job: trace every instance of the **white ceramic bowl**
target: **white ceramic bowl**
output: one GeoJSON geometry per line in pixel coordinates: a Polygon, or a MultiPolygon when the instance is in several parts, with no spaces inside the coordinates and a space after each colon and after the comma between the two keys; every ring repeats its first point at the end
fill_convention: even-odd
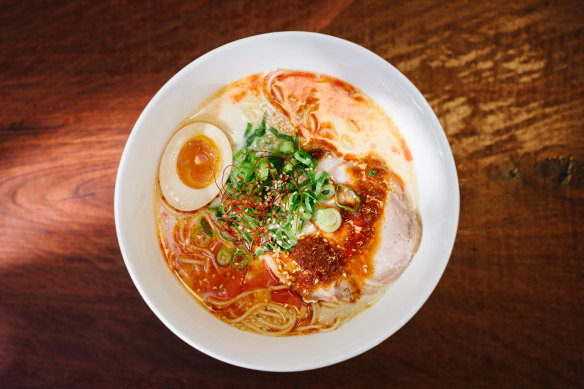
{"type": "Polygon", "coordinates": [[[299,371],[331,365],[363,353],[386,339],[406,323],[420,308],[436,286],[447,264],[455,239],[459,213],[459,194],[457,174],[451,150],[440,124],[426,100],[408,79],[382,58],[360,46],[338,38],[320,34],[301,32],[279,32],[246,38],[217,48],[189,64],[164,85],[148,104],[137,121],[126,144],[119,167],[115,191],[115,220],[120,249],[133,282],[148,305],[166,326],[188,344],[209,355],[225,362],[244,367],[269,371],[299,371]],[[155,228],[153,209],[153,192],[159,160],[167,141],[181,120],[207,97],[222,86],[247,75],[275,68],[287,68],[325,73],[346,81],[367,93],[391,116],[405,138],[415,161],[419,193],[419,209],[423,224],[423,237],[418,251],[408,268],[390,287],[381,300],[333,332],[291,337],[268,337],[238,330],[222,322],[206,311],[183,287],[168,268],[161,252],[155,228]]]}

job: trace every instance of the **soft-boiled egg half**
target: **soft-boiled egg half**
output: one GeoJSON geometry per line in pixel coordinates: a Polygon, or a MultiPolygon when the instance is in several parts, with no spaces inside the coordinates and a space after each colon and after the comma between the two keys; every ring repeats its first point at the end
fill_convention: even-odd
{"type": "Polygon", "coordinates": [[[170,205],[182,211],[190,211],[198,209],[206,205],[219,194],[219,189],[229,177],[232,161],[232,147],[230,141],[222,130],[211,124],[203,122],[189,124],[182,128],[171,138],[164,151],[160,165],[159,176],[162,193],[170,205]]]}

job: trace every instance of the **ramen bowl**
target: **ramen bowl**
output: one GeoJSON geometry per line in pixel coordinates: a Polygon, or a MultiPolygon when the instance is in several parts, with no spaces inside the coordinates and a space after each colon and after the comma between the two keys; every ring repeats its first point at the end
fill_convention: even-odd
{"type": "Polygon", "coordinates": [[[435,288],[448,262],[455,238],[459,212],[459,192],[455,164],[445,135],[429,104],[411,82],[395,68],[380,57],[358,45],[335,37],[305,32],[281,32],[256,36],[236,41],[216,49],[195,60],[170,79],[151,100],[138,119],[126,144],[119,167],[115,191],[115,221],[120,248],[131,278],[147,304],[166,326],[189,345],[221,361],[248,368],[269,371],[298,371],[327,366],[361,354],[385,340],[402,327],[421,307],[435,288]],[[422,239],[418,250],[408,267],[390,286],[379,300],[334,331],[287,337],[264,336],[237,329],[221,321],[203,308],[183,286],[168,267],[160,248],[153,208],[158,167],[166,144],[182,119],[222,86],[248,75],[277,68],[294,69],[327,74],[345,81],[363,91],[379,104],[394,121],[409,147],[414,160],[417,179],[417,208],[423,224],[422,239]]]}

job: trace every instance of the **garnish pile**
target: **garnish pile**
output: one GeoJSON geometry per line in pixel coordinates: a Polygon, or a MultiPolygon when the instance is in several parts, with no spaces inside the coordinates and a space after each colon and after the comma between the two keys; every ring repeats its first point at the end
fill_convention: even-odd
{"type": "Polygon", "coordinates": [[[269,251],[287,252],[293,249],[297,242],[296,234],[302,230],[305,222],[313,218],[320,202],[332,198],[335,194],[335,188],[330,181],[329,174],[324,172],[317,175],[314,169],[317,164],[316,160],[299,147],[299,137],[297,133],[295,137],[279,132],[275,127],[266,128],[265,116],[260,126],[254,130],[249,123],[245,133],[245,147],[236,153],[230,176],[226,182],[220,189],[219,200],[212,202],[209,208],[215,210],[217,220],[221,227],[223,239],[242,241],[247,249],[257,255],[269,251]]]}

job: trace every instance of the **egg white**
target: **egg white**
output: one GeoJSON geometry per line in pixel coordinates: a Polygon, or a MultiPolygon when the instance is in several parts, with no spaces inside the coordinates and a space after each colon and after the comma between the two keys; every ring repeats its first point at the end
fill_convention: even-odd
{"type": "Polygon", "coordinates": [[[204,206],[217,196],[220,184],[224,184],[228,178],[230,173],[232,161],[232,147],[225,133],[219,128],[211,124],[202,122],[198,122],[189,124],[181,129],[171,138],[164,151],[161,162],[159,172],[160,186],[163,195],[170,205],[182,211],[190,211],[198,209],[204,206]],[[184,144],[195,136],[201,134],[211,139],[220,149],[223,164],[215,181],[211,182],[207,187],[199,189],[192,188],[184,184],[179,177],[177,171],[177,162],[179,154],[184,144]]]}

